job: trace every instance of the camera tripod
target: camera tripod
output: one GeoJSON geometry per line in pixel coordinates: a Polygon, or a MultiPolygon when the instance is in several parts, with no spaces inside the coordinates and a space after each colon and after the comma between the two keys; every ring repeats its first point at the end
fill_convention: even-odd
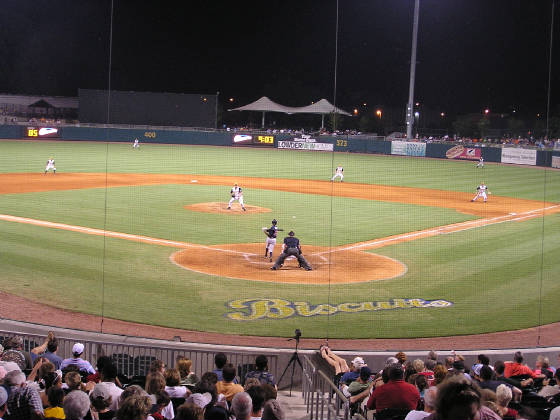
{"type": "Polygon", "coordinates": [[[296,346],[295,350],[292,355],[281,376],[277,383],[280,384],[285,374],[290,366],[291,364],[292,368],[290,382],[290,397],[292,392],[294,374],[296,363],[298,364],[303,372],[303,367],[298,355],[298,347],[300,335],[296,334],[295,338],[288,339],[288,341],[292,340],[296,340],[296,346]]]}

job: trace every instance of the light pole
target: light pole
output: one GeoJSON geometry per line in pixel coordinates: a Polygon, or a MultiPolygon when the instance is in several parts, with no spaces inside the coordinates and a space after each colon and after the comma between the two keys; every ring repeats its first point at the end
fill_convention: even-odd
{"type": "Polygon", "coordinates": [[[409,97],[406,110],[406,117],[407,139],[412,139],[412,130],[414,122],[413,106],[414,98],[415,73],[416,65],[417,38],[418,32],[419,10],[419,4],[420,0],[415,0],[414,16],[413,23],[413,31],[412,46],[411,59],[410,74],[409,93],[409,97]]]}

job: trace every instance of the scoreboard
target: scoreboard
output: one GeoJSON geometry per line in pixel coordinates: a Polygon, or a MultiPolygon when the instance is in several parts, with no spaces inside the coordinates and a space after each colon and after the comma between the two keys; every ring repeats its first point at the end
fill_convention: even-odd
{"type": "Polygon", "coordinates": [[[60,132],[58,128],[44,127],[26,127],[24,134],[24,138],[56,138],[60,137],[60,132]]]}
{"type": "Polygon", "coordinates": [[[244,134],[235,134],[232,139],[232,144],[235,146],[265,146],[274,147],[274,135],[266,135],[244,134]]]}

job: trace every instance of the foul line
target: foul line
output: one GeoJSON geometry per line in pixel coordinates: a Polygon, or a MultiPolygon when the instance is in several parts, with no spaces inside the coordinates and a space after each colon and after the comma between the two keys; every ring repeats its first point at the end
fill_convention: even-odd
{"type": "MultiPolygon", "coordinates": [[[[448,234],[491,225],[507,222],[524,220],[542,216],[546,210],[559,209],[560,205],[554,205],[545,208],[532,210],[521,213],[507,215],[486,219],[480,219],[454,224],[442,226],[436,228],[393,236],[386,238],[344,246],[312,254],[320,256],[333,252],[347,251],[381,247],[388,244],[443,234],[448,234]]],[[[243,255],[244,257],[258,255],[243,251],[239,251],[177,241],[155,238],[141,235],[137,235],[79,226],[9,215],[0,214],[0,220],[46,227],[115,238],[178,248],[200,248],[210,250],[243,255]]]]}

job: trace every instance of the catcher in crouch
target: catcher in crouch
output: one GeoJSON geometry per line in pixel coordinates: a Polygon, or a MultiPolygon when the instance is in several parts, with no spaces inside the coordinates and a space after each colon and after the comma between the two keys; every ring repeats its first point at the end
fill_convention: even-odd
{"type": "Polygon", "coordinates": [[[273,256],[273,251],[275,247],[277,238],[277,231],[283,231],[283,229],[277,228],[277,220],[273,218],[272,222],[272,226],[269,228],[263,227],[262,229],[267,237],[266,242],[265,254],[265,258],[269,257],[271,263],[273,256]]]}
{"type": "Polygon", "coordinates": [[[298,260],[300,267],[304,268],[308,271],[313,270],[309,264],[303,256],[301,250],[299,239],[294,236],[296,234],[292,231],[290,231],[287,237],[284,238],[283,249],[282,253],[275,262],[271,269],[272,270],[277,270],[281,266],[282,266],[285,260],[289,256],[295,256],[298,260]]]}

